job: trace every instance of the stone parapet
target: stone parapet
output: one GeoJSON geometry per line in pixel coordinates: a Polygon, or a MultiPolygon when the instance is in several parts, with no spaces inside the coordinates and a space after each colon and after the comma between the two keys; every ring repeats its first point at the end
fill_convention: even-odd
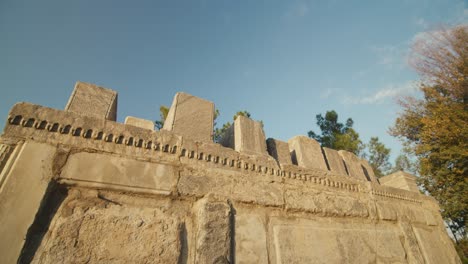
{"type": "Polygon", "coordinates": [[[324,158],[320,144],[315,140],[305,136],[295,136],[288,141],[289,146],[292,156],[293,163],[301,167],[313,169],[319,169],[326,170],[328,169],[324,158]]]}
{"type": "Polygon", "coordinates": [[[117,92],[113,91],[113,90],[98,86],[93,84],[81,82],[77,82],[73,91],[65,108],[65,110],[86,116],[90,116],[109,120],[116,121],[117,117],[117,92]]]}
{"type": "MultiPolygon", "coordinates": [[[[83,149],[96,150],[123,155],[137,159],[196,167],[200,166],[214,169],[218,168],[224,170],[256,175],[268,175],[277,177],[278,181],[292,181],[307,182],[333,188],[341,188],[351,191],[362,191],[368,189],[362,180],[356,181],[353,177],[330,171],[326,169],[299,167],[295,165],[287,165],[280,167],[273,159],[266,157],[252,156],[212,143],[202,143],[181,137],[167,131],[155,131],[90,117],[84,117],[80,115],[26,103],[19,103],[13,107],[8,118],[8,123],[4,130],[4,136],[21,140],[34,139],[35,141],[83,149]]],[[[398,190],[402,195],[387,196],[396,199],[406,199],[404,193],[409,191],[398,190]]],[[[379,186],[387,191],[389,187],[379,186]]],[[[389,193],[397,190],[391,187],[389,193]]]]}
{"type": "Polygon", "coordinates": [[[307,263],[321,262],[334,263],[403,263],[407,262],[460,263],[447,234],[435,200],[414,190],[415,183],[406,175],[386,176],[379,185],[369,164],[350,154],[320,147],[318,143],[306,137],[297,137],[287,142],[270,139],[265,142],[264,135],[247,119],[239,134],[245,137],[254,134],[264,138],[244,141],[245,148],[235,149],[175,131],[156,131],[129,121],[125,125],[97,116],[89,116],[71,111],[62,111],[26,103],[18,103],[11,109],[0,143],[0,236],[6,239],[0,243],[0,255],[5,263],[107,262],[170,263],[307,263]]]}
{"type": "Polygon", "coordinates": [[[213,103],[204,99],[185,93],[179,92],[175,96],[172,104],[165,121],[163,129],[197,141],[209,142],[213,140],[214,105],[213,103]]]}
{"type": "Polygon", "coordinates": [[[416,177],[408,173],[406,173],[402,171],[399,171],[394,173],[380,178],[379,180],[381,185],[397,188],[415,192],[419,192],[419,189],[416,182],[416,177]]]}
{"type": "Polygon", "coordinates": [[[220,142],[221,145],[231,148],[235,150],[246,154],[255,155],[268,155],[267,150],[265,135],[263,131],[262,124],[247,117],[243,116],[238,116],[235,120],[233,125],[227,129],[220,142]]]}

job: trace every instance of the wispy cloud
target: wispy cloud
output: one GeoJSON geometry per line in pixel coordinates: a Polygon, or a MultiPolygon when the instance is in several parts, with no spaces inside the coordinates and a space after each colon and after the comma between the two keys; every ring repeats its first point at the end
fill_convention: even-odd
{"type": "Polygon", "coordinates": [[[321,91],[320,95],[319,95],[321,99],[325,99],[329,98],[333,93],[334,95],[335,89],[328,88],[326,89],[321,91]]]}
{"type": "Polygon", "coordinates": [[[293,4],[287,12],[286,15],[286,17],[302,17],[306,16],[309,12],[309,5],[305,2],[301,1],[294,4],[293,4]]]}
{"type": "Polygon", "coordinates": [[[429,24],[429,22],[423,18],[421,17],[414,19],[414,22],[416,25],[425,29],[428,28],[429,24]]]}
{"type": "Polygon", "coordinates": [[[371,47],[371,51],[377,56],[377,63],[391,69],[400,69],[406,66],[405,60],[407,52],[407,47],[406,43],[402,43],[396,45],[374,46],[371,47]]]}
{"type": "Polygon", "coordinates": [[[406,95],[411,94],[418,90],[418,87],[414,81],[410,81],[400,84],[390,84],[372,94],[368,95],[358,96],[360,97],[352,96],[345,96],[343,99],[343,103],[348,104],[380,104],[384,102],[395,98],[402,95],[406,95]]]}

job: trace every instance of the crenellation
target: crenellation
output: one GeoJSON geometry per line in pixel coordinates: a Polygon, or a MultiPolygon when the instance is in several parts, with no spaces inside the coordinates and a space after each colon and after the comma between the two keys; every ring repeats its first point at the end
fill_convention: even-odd
{"type": "Polygon", "coordinates": [[[93,84],[81,82],[77,82],[68,102],[64,110],[88,116],[93,116],[93,117],[116,121],[117,117],[117,92],[113,91],[113,90],[98,86],[93,84]]]}
{"type": "Polygon", "coordinates": [[[289,148],[292,155],[292,159],[295,164],[301,167],[312,169],[328,170],[321,148],[320,144],[315,140],[305,136],[297,136],[288,140],[289,148]]]}
{"type": "Polygon", "coordinates": [[[0,236],[9,238],[16,250],[10,250],[10,245],[0,243],[0,254],[10,260],[18,259],[22,252],[33,252],[31,259],[40,264],[46,260],[61,259],[72,254],[60,245],[75,243],[77,250],[86,250],[105,260],[122,260],[130,246],[118,244],[129,239],[121,236],[119,227],[131,231],[131,249],[142,253],[134,255],[137,263],[141,254],[157,262],[238,262],[257,252],[246,252],[251,244],[263,251],[261,259],[265,262],[303,262],[308,259],[325,259],[323,252],[333,251],[335,255],[329,258],[331,263],[363,262],[361,251],[371,250],[366,262],[378,260],[405,262],[408,255],[413,260],[418,253],[426,259],[440,259],[437,254],[455,257],[453,248],[445,247],[442,253],[416,251],[424,242],[422,236],[438,237],[438,245],[433,251],[450,244],[435,200],[415,191],[415,179],[405,174],[388,177],[379,184],[369,164],[351,153],[323,148],[315,141],[304,136],[294,137],[286,143],[275,139],[266,139],[260,124],[245,117],[239,117],[231,130],[232,144],[226,147],[208,140],[213,127],[208,131],[212,103],[185,94],[176,96],[169,119],[168,127],[186,127],[183,123],[185,111],[203,120],[199,130],[150,130],[150,120],[145,125],[135,125],[130,121],[121,124],[102,117],[52,109],[27,103],[16,104],[11,110],[0,143],[0,202],[0,232],[0,236]],[[46,216],[50,224],[41,239],[34,242],[31,224],[41,225],[39,205],[50,206],[54,201],[56,209],[46,216]],[[34,206],[24,211],[24,206],[11,207],[6,214],[2,206],[28,200],[28,193],[34,193],[34,206]],[[49,197],[55,188],[67,189],[61,202],[49,197]],[[163,245],[153,257],[154,248],[144,248],[149,243],[142,238],[154,240],[163,245]],[[189,98],[189,106],[200,110],[184,109],[182,98],[189,98]],[[23,172],[29,168],[28,162],[34,165],[33,173],[23,172]],[[346,252],[360,252],[359,256],[341,252],[342,247],[346,252]],[[1,170],[6,158],[9,170],[1,170]],[[28,181],[41,187],[23,186],[28,181]],[[18,201],[16,192],[27,198],[18,201]],[[32,242],[39,243],[34,249],[29,248],[32,242]],[[18,167],[16,160],[20,160],[23,167],[18,167]],[[341,245],[333,245],[338,238],[341,245]],[[13,224],[18,231],[11,232],[13,224]]]}
{"type": "MultiPolygon", "coordinates": [[[[363,169],[362,162],[355,154],[348,151],[343,150],[339,150],[338,152],[340,156],[341,156],[345,163],[348,174],[350,176],[356,179],[366,181],[371,181],[369,174],[365,174],[363,169]]],[[[369,170],[372,171],[372,169],[369,170]]]]}

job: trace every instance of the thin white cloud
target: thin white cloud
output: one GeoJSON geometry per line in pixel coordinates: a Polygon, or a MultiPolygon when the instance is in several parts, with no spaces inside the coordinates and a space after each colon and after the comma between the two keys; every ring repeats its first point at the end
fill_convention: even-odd
{"type": "Polygon", "coordinates": [[[292,5],[286,14],[286,17],[303,17],[305,16],[310,12],[308,4],[306,2],[300,1],[302,2],[298,2],[292,5]]]}
{"type": "Polygon", "coordinates": [[[334,89],[328,88],[326,89],[321,91],[320,96],[321,99],[326,99],[328,98],[334,93],[334,89]]]}
{"type": "Polygon", "coordinates": [[[416,25],[421,27],[424,28],[424,29],[428,27],[429,25],[428,20],[427,22],[424,18],[420,17],[421,18],[416,18],[414,22],[416,25]]]}
{"type": "Polygon", "coordinates": [[[377,59],[377,64],[382,65],[388,68],[393,69],[403,69],[406,65],[405,60],[407,51],[407,47],[406,43],[401,43],[396,45],[374,46],[370,48],[372,52],[376,55],[377,59]]]}
{"type": "Polygon", "coordinates": [[[343,103],[348,104],[380,104],[384,102],[395,98],[399,96],[411,94],[418,90],[418,87],[415,82],[409,81],[401,84],[390,84],[372,94],[358,97],[352,96],[345,96],[343,99],[343,103]]]}

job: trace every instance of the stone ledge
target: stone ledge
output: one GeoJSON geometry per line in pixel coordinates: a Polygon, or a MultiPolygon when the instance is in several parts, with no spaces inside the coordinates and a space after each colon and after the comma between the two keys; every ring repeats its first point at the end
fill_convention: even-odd
{"type": "MultiPolygon", "coordinates": [[[[18,103],[11,109],[4,132],[5,136],[9,137],[26,139],[31,138],[36,141],[75,146],[82,149],[87,148],[134,157],[138,159],[172,163],[191,164],[197,166],[217,167],[224,170],[230,170],[257,175],[273,175],[280,178],[312,183],[335,188],[341,188],[354,192],[366,191],[366,182],[340,175],[333,179],[329,177],[332,173],[326,170],[301,168],[293,165],[285,166],[282,170],[271,157],[265,159],[237,152],[214,143],[196,142],[166,131],[153,131],[110,121],[94,118],[26,103],[18,103]],[[323,175],[323,177],[313,177],[313,175],[323,175]]],[[[413,192],[372,184],[370,188],[373,194],[395,199],[419,202],[422,195],[415,197],[413,192]]]]}

